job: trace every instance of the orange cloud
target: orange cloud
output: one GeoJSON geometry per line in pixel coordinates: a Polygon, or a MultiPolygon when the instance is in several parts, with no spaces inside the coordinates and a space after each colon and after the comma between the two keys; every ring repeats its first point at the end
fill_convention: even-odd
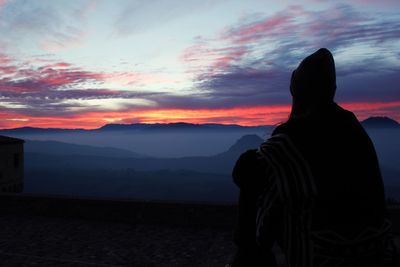
{"type": "Polygon", "coordinates": [[[45,116],[37,117],[14,114],[0,113],[0,128],[12,128],[26,126],[49,128],[83,128],[88,129],[97,128],[109,123],[171,123],[176,122],[199,123],[212,123],[250,125],[259,125],[274,124],[286,120],[291,107],[283,105],[283,106],[240,107],[236,108],[218,109],[154,109],[106,112],[89,112],[78,114],[59,117],[45,116]]]}
{"type": "MultiPolygon", "coordinates": [[[[273,125],[285,121],[289,115],[290,109],[290,105],[270,105],[272,106],[243,107],[216,109],[155,109],[103,112],[88,112],[79,114],[64,116],[43,116],[39,117],[29,116],[25,116],[16,113],[4,112],[0,113],[0,128],[12,128],[26,126],[49,128],[81,128],[90,129],[97,128],[109,123],[171,123],[175,122],[204,123],[239,124],[248,126],[255,125],[273,125]]],[[[373,103],[343,103],[342,106],[354,112],[361,121],[370,116],[388,116],[400,121],[400,115],[399,117],[400,101],[395,102],[373,103]]]]}
{"type": "Polygon", "coordinates": [[[400,122],[400,101],[395,101],[391,102],[377,102],[373,103],[367,102],[343,103],[341,106],[355,113],[359,120],[363,120],[371,116],[385,116],[390,117],[400,122]]]}

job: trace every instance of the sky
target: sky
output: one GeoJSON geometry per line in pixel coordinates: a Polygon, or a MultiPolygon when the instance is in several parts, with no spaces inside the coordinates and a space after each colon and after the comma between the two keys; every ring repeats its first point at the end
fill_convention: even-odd
{"type": "Polygon", "coordinates": [[[322,47],[328,48],[334,55],[337,72],[337,87],[336,102],[355,113],[360,120],[373,116],[388,116],[400,121],[400,2],[396,0],[358,0],[348,1],[326,0],[277,1],[235,0],[141,0],[59,0],[0,0],[0,128],[12,128],[25,126],[93,129],[109,123],[168,123],[175,122],[256,125],[276,124],[286,120],[290,111],[291,99],[289,89],[290,75],[303,58],[322,47]]]}

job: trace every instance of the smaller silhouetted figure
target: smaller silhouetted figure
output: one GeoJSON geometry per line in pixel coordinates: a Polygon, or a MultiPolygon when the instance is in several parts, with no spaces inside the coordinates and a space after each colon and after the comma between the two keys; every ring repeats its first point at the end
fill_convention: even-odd
{"type": "Polygon", "coordinates": [[[373,144],[354,114],[338,106],[334,101],[336,86],[336,77],[333,55],[326,49],[320,49],[304,59],[292,75],[290,89],[293,98],[292,109],[289,119],[275,129],[270,138],[260,146],[258,150],[250,150],[240,156],[233,171],[234,182],[239,186],[240,190],[238,223],[235,238],[238,250],[232,265],[236,267],[276,266],[275,257],[271,250],[275,243],[279,246],[284,255],[287,266],[294,267],[344,266],[348,267],[391,266],[384,263],[386,255],[390,224],[386,219],[385,199],[383,184],[376,154],[373,144]]]}

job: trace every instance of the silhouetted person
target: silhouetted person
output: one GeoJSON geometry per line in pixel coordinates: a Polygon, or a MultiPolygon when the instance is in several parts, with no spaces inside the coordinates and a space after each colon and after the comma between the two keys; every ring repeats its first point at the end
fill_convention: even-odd
{"type": "Polygon", "coordinates": [[[385,199],[383,184],[376,154],[373,144],[354,114],[335,104],[336,78],[333,55],[326,49],[320,49],[304,59],[292,75],[290,89],[293,101],[289,119],[274,130],[271,137],[256,150],[249,150],[239,158],[233,171],[234,181],[240,189],[238,224],[235,239],[238,250],[232,266],[276,266],[274,254],[270,251],[275,242],[280,246],[289,267],[343,266],[350,267],[384,266],[385,251],[390,223],[386,219],[385,199]]]}

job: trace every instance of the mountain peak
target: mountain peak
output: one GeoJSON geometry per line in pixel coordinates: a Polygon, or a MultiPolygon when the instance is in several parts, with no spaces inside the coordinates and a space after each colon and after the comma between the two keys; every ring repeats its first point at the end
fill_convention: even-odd
{"type": "Polygon", "coordinates": [[[373,116],[366,119],[361,122],[363,126],[373,128],[390,128],[399,127],[400,125],[397,121],[388,117],[384,116],[373,116]]]}
{"type": "Polygon", "coordinates": [[[239,139],[237,141],[234,145],[229,148],[229,152],[233,152],[242,153],[248,150],[253,148],[254,149],[258,148],[263,141],[264,140],[257,135],[253,134],[248,134],[250,135],[245,135],[243,136],[239,139]]]}
{"type": "Polygon", "coordinates": [[[195,129],[202,128],[206,127],[201,124],[196,124],[181,122],[178,122],[174,123],[157,123],[149,124],[145,123],[123,124],[107,124],[98,129],[99,130],[153,130],[178,130],[195,129]]]}

